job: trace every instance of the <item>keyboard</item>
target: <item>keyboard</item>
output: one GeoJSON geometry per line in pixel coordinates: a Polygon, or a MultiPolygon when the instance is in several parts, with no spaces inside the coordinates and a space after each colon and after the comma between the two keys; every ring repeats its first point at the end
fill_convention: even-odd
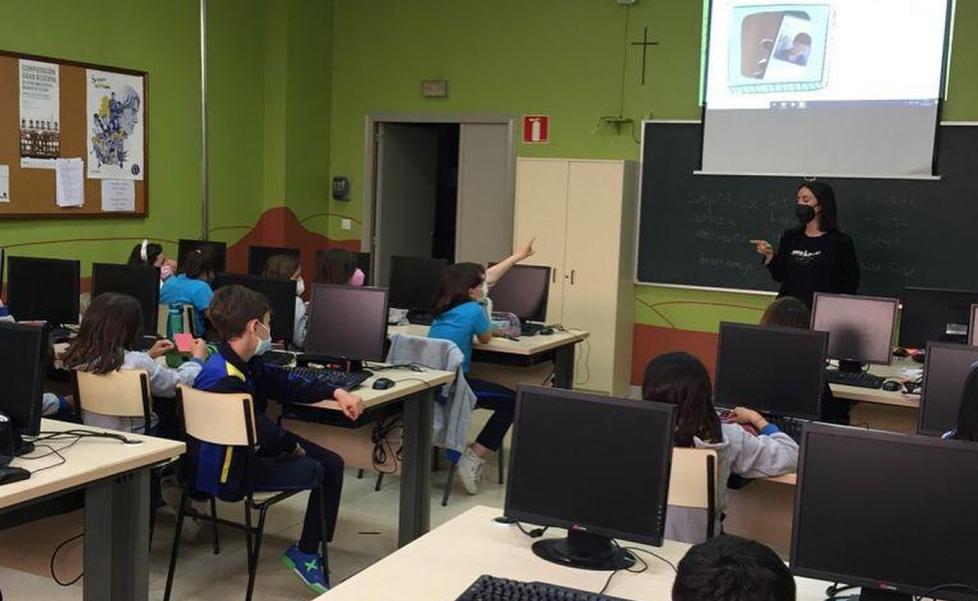
{"type": "Polygon", "coordinates": [[[497,578],[492,576],[482,575],[455,601],[627,601],[623,599],[580,590],[567,588],[540,582],[526,582],[497,578]]]}
{"type": "Polygon", "coordinates": [[[805,422],[791,418],[776,416],[765,416],[768,422],[777,426],[780,431],[787,435],[795,441],[800,443],[802,431],[805,422]]]}
{"type": "Polygon", "coordinates": [[[881,389],[885,380],[885,378],[865,372],[846,372],[838,370],[826,370],[826,378],[828,383],[872,389],[881,389]]]}
{"type": "Polygon", "coordinates": [[[341,371],[308,367],[297,367],[293,368],[285,368],[290,374],[301,377],[306,379],[324,382],[335,387],[347,390],[352,390],[360,386],[362,383],[373,375],[371,372],[365,370],[353,372],[345,372],[341,371]]]}
{"type": "Polygon", "coordinates": [[[415,325],[423,325],[430,326],[433,322],[434,317],[432,313],[424,311],[410,310],[407,316],[409,323],[415,325]]]}
{"type": "Polygon", "coordinates": [[[264,354],[263,360],[266,365],[271,365],[281,367],[286,367],[292,363],[295,359],[295,354],[283,351],[275,351],[264,354]]]}
{"type": "Polygon", "coordinates": [[[542,329],[547,327],[543,324],[528,322],[521,322],[521,336],[534,336],[538,334],[542,329]]]}

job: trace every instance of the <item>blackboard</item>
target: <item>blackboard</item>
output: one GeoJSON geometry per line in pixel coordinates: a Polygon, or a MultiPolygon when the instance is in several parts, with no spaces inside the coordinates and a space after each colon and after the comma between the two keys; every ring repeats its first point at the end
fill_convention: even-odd
{"type": "MultiPolygon", "coordinates": [[[[651,121],[644,123],[637,282],[758,291],[778,290],[749,240],[761,237],[776,245],[783,230],[796,225],[794,214],[795,194],[801,179],[775,177],[693,175],[700,165],[702,136],[700,123],[651,121]]],[[[905,285],[978,290],[978,127],[950,124],[939,127],[938,180],[830,179],[837,195],[840,229],[853,237],[862,268],[861,294],[900,296],[905,285]]]]}

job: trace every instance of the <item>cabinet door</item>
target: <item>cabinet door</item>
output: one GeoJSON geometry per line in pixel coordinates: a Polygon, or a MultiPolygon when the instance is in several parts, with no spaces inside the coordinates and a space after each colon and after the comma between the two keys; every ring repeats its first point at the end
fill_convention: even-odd
{"type": "Polygon", "coordinates": [[[551,266],[552,272],[547,317],[548,323],[563,323],[564,260],[567,215],[568,162],[555,160],[521,159],[517,162],[514,243],[518,246],[535,237],[535,255],[527,260],[527,264],[551,266]]]}
{"type": "Polygon", "coordinates": [[[619,286],[619,264],[623,179],[623,164],[612,162],[581,162],[571,162],[568,177],[567,237],[565,263],[564,325],[591,331],[589,343],[578,345],[578,353],[587,355],[578,359],[576,378],[580,388],[611,392],[614,378],[616,324],[619,286]]]}

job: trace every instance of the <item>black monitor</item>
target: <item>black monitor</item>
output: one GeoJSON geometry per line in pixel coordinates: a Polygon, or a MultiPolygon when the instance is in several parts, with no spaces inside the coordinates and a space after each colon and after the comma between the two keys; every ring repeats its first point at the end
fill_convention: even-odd
{"type": "Polygon", "coordinates": [[[4,286],[3,287],[4,281],[5,255],[5,249],[2,247],[0,247],[0,298],[4,297],[3,296],[4,286]]]}
{"type": "Polygon", "coordinates": [[[383,361],[387,333],[388,299],[387,290],[382,288],[360,287],[314,284],[312,292],[308,329],[305,350],[309,355],[352,361],[383,361]]]}
{"type": "Polygon", "coordinates": [[[178,240],[178,270],[181,274],[184,270],[184,262],[187,255],[196,250],[200,250],[203,252],[209,252],[213,258],[213,266],[215,272],[224,272],[226,269],[226,243],[222,242],[184,239],[178,240]]]}
{"type": "Polygon", "coordinates": [[[771,415],[814,420],[819,419],[822,393],[824,389],[825,361],[828,338],[828,333],[794,328],[765,327],[721,322],[717,357],[715,394],[717,406],[728,408],[743,406],[771,415]]]}
{"type": "MultiPolygon", "coordinates": [[[[969,337],[969,344],[973,346],[978,346],[978,303],[971,306],[970,316],[969,337]]],[[[2,254],[0,254],[0,258],[2,258],[2,254]]]]}
{"type": "Polygon", "coordinates": [[[928,343],[924,368],[924,376],[920,404],[918,433],[933,436],[940,436],[956,428],[965,384],[973,366],[978,362],[978,347],[949,343],[928,343]]]}
{"type": "Polygon", "coordinates": [[[490,294],[494,311],[513,313],[522,321],[545,322],[551,279],[551,268],[544,266],[515,265],[491,287],[490,294]]]}
{"type": "Polygon", "coordinates": [[[390,306],[402,309],[419,310],[429,312],[433,310],[442,273],[448,264],[444,259],[392,256],[389,282],[390,298],[390,306]]]}
{"type": "MultiPolygon", "coordinates": [[[[367,252],[352,252],[356,256],[357,266],[364,274],[364,284],[369,285],[373,283],[371,278],[372,274],[371,263],[371,254],[367,252]]],[[[318,265],[321,259],[321,256],[328,252],[331,249],[323,249],[316,252],[316,264],[318,265]]]]}
{"type": "Polygon", "coordinates": [[[288,255],[300,258],[300,250],[295,248],[259,246],[249,246],[248,253],[248,274],[258,276],[263,274],[266,262],[273,256],[280,255],[288,255]]]}
{"type": "Polygon", "coordinates": [[[293,344],[296,303],[296,280],[282,280],[242,274],[219,273],[212,284],[215,291],[224,286],[231,285],[240,285],[260,293],[266,297],[271,307],[271,334],[273,342],[283,342],[288,345],[293,344]]]}
{"type": "MultiPolygon", "coordinates": [[[[806,426],[799,460],[790,559],[794,575],[862,587],[861,601],[885,600],[910,601],[912,595],[922,595],[937,586],[955,584],[978,587],[975,553],[974,511],[978,504],[978,444],[826,425],[806,426]]],[[[948,587],[934,597],[955,601],[978,601],[978,592],[948,587]]]]}
{"type": "Polygon", "coordinates": [[[147,335],[154,335],[158,328],[160,284],[160,268],[153,266],[94,263],[92,273],[92,286],[91,295],[93,299],[106,292],[110,292],[132,296],[139,302],[143,315],[143,333],[147,335]]]}
{"type": "Polygon", "coordinates": [[[893,336],[896,325],[899,299],[816,293],[814,297],[811,329],[829,333],[827,358],[849,363],[889,365],[893,348],[893,336]]]}
{"type": "Polygon", "coordinates": [[[54,325],[77,324],[79,320],[80,261],[70,260],[10,256],[8,260],[8,306],[10,314],[20,321],[44,320],[54,325]]]}
{"type": "Polygon", "coordinates": [[[900,345],[904,347],[924,349],[928,341],[966,343],[972,305],[978,303],[978,292],[970,291],[918,288],[909,287],[904,289],[900,329],[900,345]]]}
{"type": "Polygon", "coordinates": [[[37,436],[40,430],[43,377],[46,371],[47,355],[47,334],[43,327],[3,322],[0,325],[0,379],[3,389],[0,395],[0,411],[10,420],[15,441],[15,454],[29,453],[34,447],[21,441],[23,436],[37,436]]]}
{"type": "Polygon", "coordinates": [[[568,538],[543,540],[532,545],[536,555],[564,566],[610,571],[629,566],[633,561],[610,540],[618,538],[657,546],[662,545],[673,447],[674,407],[667,404],[607,397],[554,388],[520,386],[518,391],[504,515],[511,520],[568,529],[568,538]]]}

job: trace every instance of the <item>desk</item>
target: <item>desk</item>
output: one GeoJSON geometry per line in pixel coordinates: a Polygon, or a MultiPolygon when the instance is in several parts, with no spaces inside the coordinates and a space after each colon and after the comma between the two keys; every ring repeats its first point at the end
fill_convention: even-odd
{"type": "MultiPolygon", "coordinates": [[[[831,390],[836,398],[849,400],[855,403],[851,412],[851,423],[865,425],[875,429],[905,433],[915,433],[917,429],[918,415],[921,395],[831,384],[831,390]]],[[[901,378],[907,369],[922,369],[923,365],[906,358],[894,358],[892,364],[887,366],[872,366],[868,372],[886,378],[901,378]]]]}
{"type": "MultiPolygon", "coordinates": [[[[492,520],[503,513],[499,509],[476,507],[435,530],[407,548],[403,548],[335,587],[316,601],[381,601],[391,599],[410,601],[455,600],[479,575],[486,574],[528,581],[540,581],[595,592],[603,587],[610,573],[571,569],[544,561],[532,553],[530,540],[514,526],[495,524],[492,520]]],[[[670,599],[674,574],[668,566],[652,557],[641,555],[650,568],[641,575],[623,572],[616,574],[606,594],[636,601],[662,601],[670,599]]],[[[798,601],[822,601],[830,583],[796,577],[798,601]]],[[[690,547],[686,544],[668,541],[662,548],[649,548],[674,563],[678,562],[690,547]]]]}
{"type": "MultiPolygon", "coordinates": [[[[431,370],[417,372],[407,369],[375,370],[375,375],[354,392],[363,399],[365,410],[376,409],[396,403],[403,403],[404,441],[400,485],[400,499],[398,539],[401,547],[429,531],[430,525],[430,499],[434,417],[434,389],[454,379],[454,373],[431,370]],[[388,390],[374,390],[371,385],[378,377],[386,377],[398,383],[388,390]]],[[[295,419],[285,419],[282,424],[295,434],[327,448],[331,447],[329,429],[315,422],[295,419]]],[[[304,406],[330,411],[339,411],[339,404],[332,400],[327,400],[304,406]]]]}
{"type": "MultiPolygon", "coordinates": [[[[149,468],[185,453],[185,443],[127,433],[127,438],[142,440],[140,445],[127,445],[111,439],[81,440],[70,448],[60,451],[66,461],[63,465],[40,471],[24,481],[0,486],[0,513],[10,512],[79,489],[85,489],[84,599],[103,601],[144,601],[148,599],[149,525],[150,506],[149,491],[149,468]]],[[[73,429],[100,432],[107,431],[43,418],[40,431],[53,432],[73,429]]],[[[36,460],[15,459],[11,465],[33,470],[58,462],[56,457],[36,460]]],[[[42,446],[36,454],[42,454],[46,451],[42,446]]],[[[56,448],[65,446],[56,442],[56,448]]]]}
{"type": "MultiPolygon", "coordinates": [[[[588,331],[569,330],[545,336],[540,335],[522,337],[517,341],[496,337],[486,344],[476,343],[473,347],[473,361],[522,366],[532,366],[542,362],[552,360],[554,364],[554,380],[557,387],[568,389],[574,388],[574,346],[589,337],[588,331]]],[[[390,326],[388,330],[389,334],[398,333],[424,337],[428,335],[429,326],[410,325],[408,326],[390,326]]]]}

